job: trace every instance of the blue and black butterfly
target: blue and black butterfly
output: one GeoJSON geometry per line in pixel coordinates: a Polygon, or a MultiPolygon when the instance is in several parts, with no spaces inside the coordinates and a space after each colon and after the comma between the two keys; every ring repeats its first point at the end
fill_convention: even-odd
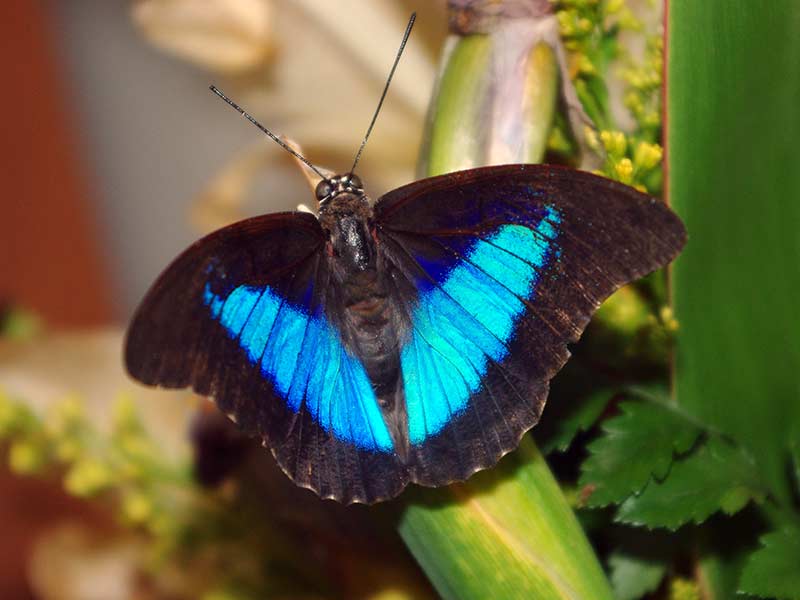
{"type": "Polygon", "coordinates": [[[371,503],[396,496],[411,482],[433,487],[461,480],[498,462],[540,418],[551,379],[568,359],[567,345],[577,340],[597,306],[617,288],[669,263],[685,243],[685,231],[679,219],[664,204],[629,187],[583,172],[545,165],[510,165],[475,169],[417,181],[386,194],[373,204],[364,194],[359,178],[350,173],[321,181],[318,187],[319,215],[297,212],[270,214],[239,222],[209,235],[190,247],[163,273],[142,302],[128,332],[125,361],[132,376],[147,384],[192,389],[213,399],[242,429],[261,437],[289,478],[324,497],[346,502],[371,503]]]}
{"type": "MultiPolygon", "coordinates": [[[[682,223],[665,205],[631,188],[587,173],[543,165],[514,165],[480,168],[417,181],[386,194],[372,204],[353,172],[377,117],[377,109],[350,172],[329,178],[212,86],[213,91],[322,178],[316,189],[320,216],[299,212],[270,214],[236,223],[198,241],[173,262],[150,289],[134,317],[126,339],[125,362],[130,373],[145,384],[192,389],[215,400],[218,406],[247,432],[262,438],[290,479],[322,496],[345,502],[370,503],[394,497],[412,482],[433,487],[461,480],[498,462],[540,418],[551,379],[568,359],[567,345],[577,340],[600,302],[622,285],[666,265],[682,248],[686,236],[682,223]]],[[[415,20],[412,14],[379,104],[379,109],[415,20]]]]}

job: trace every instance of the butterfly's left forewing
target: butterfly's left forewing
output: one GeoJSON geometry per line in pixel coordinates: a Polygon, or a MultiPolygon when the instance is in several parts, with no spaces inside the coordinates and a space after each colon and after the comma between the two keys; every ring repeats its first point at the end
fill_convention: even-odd
{"type": "Polygon", "coordinates": [[[347,350],[329,316],[340,311],[331,282],[329,264],[324,253],[325,237],[316,218],[309,214],[287,213],[249,219],[215,232],[192,246],[165,271],[144,299],[128,331],[125,362],[131,375],[145,383],[167,387],[189,387],[211,398],[244,429],[262,437],[282,467],[296,483],[315,490],[319,495],[350,501],[369,501],[396,495],[406,482],[396,464],[393,446],[367,375],[358,357],[347,350]]]}
{"type": "Polygon", "coordinates": [[[598,304],[618,287],[668,263],[682,247],[686,236],[680,221],[665,206],[632,189],[589,174],[545,166],[517,165],[478,169],[418,182],[390,193],[376,204],[377,235],[387,263],[392,265],[397,291],[414,287],[418,292],[396,295],[411,324],[400,355],[412,455],[410,479],[431,486],[464,479],[477,470],[490,466],[519,443],[520,436],[538,421],[547,393],[549,381],[568,358],[567,344],[577,340],[598,304]]]}

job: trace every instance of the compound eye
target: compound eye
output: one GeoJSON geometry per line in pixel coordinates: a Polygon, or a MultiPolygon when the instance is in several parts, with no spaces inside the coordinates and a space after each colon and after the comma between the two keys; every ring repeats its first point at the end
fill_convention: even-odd
{"type": "Polygon", "coordinates": [[[359,190],[363,189],[363,185],[361,180],[356,174],[351,174],[349,177],[349,186],[355,189],[359,190]]]}
{"type": "Polygon", "coordinates": [[[320,202],[332,194],[334,188],[330,180],[321,180],[316,187],[315,192],[316,199],[320,202]]]}

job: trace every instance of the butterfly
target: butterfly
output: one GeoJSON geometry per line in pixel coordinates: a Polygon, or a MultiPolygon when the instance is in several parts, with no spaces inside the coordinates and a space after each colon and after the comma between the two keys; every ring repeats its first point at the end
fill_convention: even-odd
{"type": "Polygon", "coordinates": [[[212,398],[244,430],[261,438],[290,479],[324,497],[346,502],[372,503],[397,496],[409,483],[440,487],[496,464],[540,418],[550,381],[569,357],[567,346],[578,339],[597,306],[618,287],[666,265],[681,250],[687,236],[679,218],[660,202],[629,187],[589,173],[548,165],[508,165],[479,168],[416,181],[370,202],[357,175],[349,173],[323,180],[317,187],[319,216],[298,211],[269,214],[234,223],[196,242],[168,267],[145,296],[128,329],[124,359],[130,374],[144,384],[191,389],[212,398]]]}
{"type": "Polygon", "coordinates": [[[320,213],[283,212],[247,219],[214,232],[188,248],[159,277],[137,309],[125,338],[125,364],[131,376],[148,385],[186,389],[208,396],[245,431],[261,438],[290,479],[322,496],[346,503],[372,503],[397,496],[410,483],[439,487],[496,464],[540,418],[551,379],[569,358],[567,345],[578,340],[596,307],[618,287],[668,264],[685,244],[686,233],[680,219],[660,202],[629,187],[588,173],[555,166],[521,164],[478,168],[416,181],[387,193],[372,204],[355,170],[416,17],[412,14],[377,109],[349,173],[328,177],[213,86],[214,92],[322,178],[315,189],[320,213]]]}

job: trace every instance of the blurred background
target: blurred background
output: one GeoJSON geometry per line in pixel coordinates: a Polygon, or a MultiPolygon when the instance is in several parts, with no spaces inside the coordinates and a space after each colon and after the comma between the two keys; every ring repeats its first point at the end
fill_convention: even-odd
{"type": "Polygon", "coordinates": [[[216,82],[277,132],[309,147],[308,156],[326,168],[342,168],[354,152],[367,125],[410,9],[422,10],[414,38],[363,166],[373,193],[380,194],[387,186],[409,179],[434,70],[435,50],[446,32],[442,6],[382,1],[368,11],[364,2],[294,3],[266,0],[207,2],[53,1],[17,1],[3,8],[5,72],[13,91],[4,95],[4,202],[12,212],[2,225],[3,292],[46,316],[50,324],[70,326],[124,321],[159,271],[208,226],[189,219],[193,205],[238,152],[257,146],[276,166],[263,175],[256,204],[248,209],[255,213],[291,208],[310,197],[297,169],[270,142],[208,92],[209,83],[216,82]],[[393,154],[385,152],[401,134],[400,150],[393,154]],[[369,29],[378,35],[356,35],[369,29]]]}
{"type": "MultiPolygon", "coordinates": [[[[277,0],[141,0],[21,0],[0,5],[2,68],[8,88],[2,99],[2,216],[0,220],[0,308],[25,307],[22,329],[47,327],[49,340],[20,353],[0,345],[0,382],[46,412],[52,401],[79,390],[93,422],[108,423],[114,393],[134,390],[122,371],[118,354],[123,326],[149,285],[174,256],[203,233],[246,215],[289,209],[312,198],[307,182],[294,161],[210,93],[207,86],[214,82],[276,132],[293,138],[316,164],[333,170],[348,167],[369,121],[410,11],[420,11],[419,23],[363,162],[360,172],[373,196],[411,179],[426,105],[435,73],[435,61],[446,30],[443,5],[420,2],[293,2],[277,0]]],[[[11,476],[3,459],[0,475],[0,598],[99,598],[129,597],[128,545],[115,552],[94,552],[84,530],[114,532],[116,519],[64,494],[59,485],[11,476]],[[96,557],[71,566],[60,560],[71,554],[96,557]],[[76,521],[82,526],[64,531],[62,523],[76,521]],[[75,588],[75,581],[100,582],[75,588]]],[[[143,411],[165,438],[185,440],[190,401],[172,403],[162,395],[143,411]]],[[[31,448],[12,448],[12,462],[33,468],[31,448]]],[[[176,441],[172,456],[185,463],[188,449],[176,441]]]]}

